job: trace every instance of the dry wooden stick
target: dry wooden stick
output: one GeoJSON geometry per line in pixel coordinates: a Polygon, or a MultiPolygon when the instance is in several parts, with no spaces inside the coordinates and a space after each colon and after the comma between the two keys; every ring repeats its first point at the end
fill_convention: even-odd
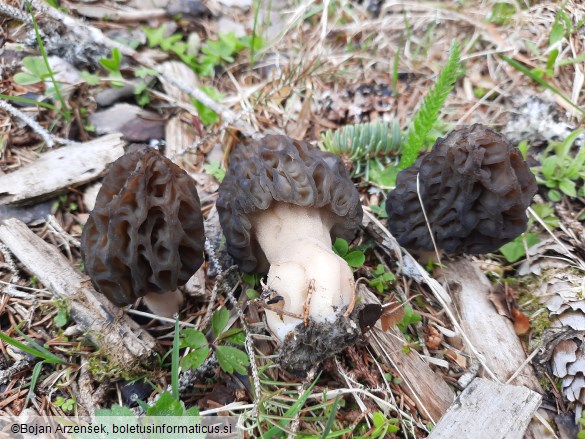
{"type": "MultiPolygon", "coordinates": [[[[396,330],[382,331],[380,321],[367,337],[370,345],[375,353],[385,362],[393,366],[400,375],[402,382],[400,386],[415,402],[419,410],[435,423],[447,410],[455,398],[455,394],[441,377],[432,370],[416,351],[405,354],[402,349],[407,343],[402,334],[396,330]]],[[[379,303],[375,295],[361,283],[358,288],[359,296],[363,299],[363,303],[379,303]]]]}
{"type": "Polygon", "coordinates": [[[154,360],[156,342],[153,338],[119,308],[114,305],[104,296],[93,289],[88,278],[79,273],[55,247],[47,243],[35,234],[23,223],[16,219],[8,219],[0,224],[0,239],[31,273],[35,275],[55,296],[68,302],[71,316],[103,353],[126,372],[139,370],[149,366],[154,360]]]}
{"type": "Polygon", "coordinates": [[[0,176],[0,204],[20,203],[25,204],[48,198],[65,191],[72,187],[86,183],[100,176],[109,164],[125,153],[123,148],[126,143],[120,139],[121,134],[112,134],[86,142],[57,149],[41,155],[37,160],[11,173],[0,176]]]}

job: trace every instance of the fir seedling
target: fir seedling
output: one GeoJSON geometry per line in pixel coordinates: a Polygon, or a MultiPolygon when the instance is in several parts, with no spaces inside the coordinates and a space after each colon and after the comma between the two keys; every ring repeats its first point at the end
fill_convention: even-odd
{"type": "Polygon", "coordinates": [[[413,164],[424,145],[426,139],[439,117],[439,113],[447,97],[454,87],[456,81],[461,74],[460,51],[458,42],[454,41],[451,46],[449,58],[446,64],[440,73],[435,84],[425,98],[421,106],[412,120],[404,147],[399,167],[403,169],[413,164]]]}
{"type": "Polygon", "coordinates": [[[321,138],[324,150],[337,154],[346,161],[351,161],[353,165],[352,176],[362,175],[364,168],[368,171],[370,159],[378,161],[383,158],[391,156],[397,153],[400,148],[401,142],[401,135],[399,122],[395,120],[389,123],[381,122],[377,122],[349,125],[335,131],[329,130],[323,134],[321,138]]]}

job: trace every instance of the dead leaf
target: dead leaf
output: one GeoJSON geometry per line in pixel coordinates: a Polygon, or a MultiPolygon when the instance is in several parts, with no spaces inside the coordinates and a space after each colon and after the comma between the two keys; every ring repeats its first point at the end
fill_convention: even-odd
{"type": "Polygon", "coordinates": [[[528,333],[530,329],[530,322],[528,317],[524,313],[514,306],[511,309],[512,318],[514,326],[514,330],[519,337],[528,333]]]}
{"type": "Polygon", "coordinates": [[[438,350],[440,347],[443,340],[443,335],[434,327],[430,325],[427,325],[424,330],[424,334],[425,342],[429,350],[438,350]]]}
{"type": "Polygon", "coordinates": [[[380,318],[381,326],[384,332],[388,330],[389,328],[394,326],[402,320],[405,314],[403,307],[397,300],[393,299],[387,303],[382,306],[382,314],[380,318]]]}
{"type": "Polygon", "coordinates": [[[446,350],[445,353],[445,357],[455,362],[460,367],[465,369],[467,366],[467,361],[465,357],[457,352],[450,350],[446,350]]]}

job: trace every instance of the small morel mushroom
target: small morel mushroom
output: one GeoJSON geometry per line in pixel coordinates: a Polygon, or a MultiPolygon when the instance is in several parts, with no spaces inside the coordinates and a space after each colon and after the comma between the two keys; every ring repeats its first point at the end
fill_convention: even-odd
{"type": "Polygon", "coordinates": [[[432,251],[434,247],[429,230],[430,225],[437,247],[448,253],[482,254],[494,251],[526,230],[527,224],[526,211],[537,189],[536,180],[518,149],[512,146],[504,136],[480,124],[476,124],[469,127],[453,131],[443,139],[438,139],[431,152],[417,159],[414,165],[399,173],[395,190],[388,195],[386,205],[389,229],[403,247],[412,250],[432,251]],[[424,206],[424,214],[419,199],[419,193],[424,206]]]}
{"type": "Polygon", "coordinates": [[[104,179],[93,210],[83,230],[81,241],[81,249],[86,271],[97,289],[118,306],[133,303],[138,297],[143,297],[148,307],[156,314],[170,316],[177,312],[182,301],[182,296],[177,287],[186,283],[203,262],[204,233],[199,200],[195,184],[186,172],[153,149],[149,148],[126,154],[113,163],[104,179]]]}
{"type": "Polygon", "coordinates": [[[345,347],[340,340],[335,346],[325,341],[324,332],[344,334],[346,338],[350,332],[345,326],[359,326],[347,321],[353,309],[355,292],[352,272],[345,261],[332,251],[332,238],[339,237],[351,241],[361,221],[362,211],[359,196],[340,159],[331,153],[324,152],[304,142],[277,135],[269,135],[258,141],[237,145],[231,154],[229,168],[220,186],[217,207],[229,251],[243,272],[268,272],[267,286],[279,296],[283,314],[267,310],[266,319],[269,329],[288,347],[281,350],[281,361],[290,369],[302,369],[313,365],[345,347]],[[283,351],[300,353],[301,358],[282,360],[283,351]],[[323,346],[305,343],[308,339],[316,340],[320,333],[323,346]],[[345,329],[333,330],[334,326],[345,329]]]}

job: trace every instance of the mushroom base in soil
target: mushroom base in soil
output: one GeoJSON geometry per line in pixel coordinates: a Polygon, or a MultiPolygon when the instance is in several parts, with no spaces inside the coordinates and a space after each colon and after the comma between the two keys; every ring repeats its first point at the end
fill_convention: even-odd
{"type": "Polygon", "coordinates": [[[352,311],[355,298],[353,274],[345,261],[333,252],[329,232],[331,225],[330,215],[324,210],[281,203],[268,210],[255,214],[252,218],[257,240],[262,248],[270,265],[267,281],[268,287],[281,297],[279,303],[287,314],[266,310],[266,325],[280,341],[284,341],[297,325],[310,319],[317,323],[334,323],[340,314],[349,315],[352,311]]]}

